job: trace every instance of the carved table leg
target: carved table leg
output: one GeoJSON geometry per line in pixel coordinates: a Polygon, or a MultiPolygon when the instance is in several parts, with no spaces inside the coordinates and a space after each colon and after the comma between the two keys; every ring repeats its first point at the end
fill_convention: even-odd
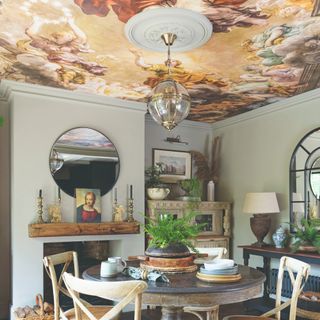
{"type": "Polygon", "coordinates": [[[165,307],[163,306],[161,310],[162,310],[162,315],[161,320],[182,320],[182,316],[183,308],[175,307],[165,307]]]}

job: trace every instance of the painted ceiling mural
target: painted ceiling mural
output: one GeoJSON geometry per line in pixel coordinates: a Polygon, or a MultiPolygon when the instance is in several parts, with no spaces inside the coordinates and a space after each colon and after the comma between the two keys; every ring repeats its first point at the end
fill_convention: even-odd
{"type": "Polygon", "coordinates": [[[215,122],[315,88],[320,87],[320,5],[318,1],[300,0],[60,0],[0,0],[0,79],[6,79],[104,95],[128,100],[145,101],[148,94],[153,87],[166,76],[167,70],[164,64],[167,54],[144,51],[133,46],[124,36],[124,27],[129,18],[146,9],[171,6],[189,9],[202,13],[212,22],[214,33],[209,42],[200,48],[184,53],[172,53],[175,64],[172,70],[172,77],[186,87],[192,99],[192,110],[189,116],[190,120],[209,122],[215,122]]]}

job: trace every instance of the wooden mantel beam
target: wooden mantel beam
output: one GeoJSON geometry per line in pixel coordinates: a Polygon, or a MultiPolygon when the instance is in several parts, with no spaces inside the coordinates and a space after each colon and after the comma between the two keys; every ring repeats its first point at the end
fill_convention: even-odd
{"type": "Polygon", "coordinates": [[[30,238],[39,237],[51,237],[64,236],[87,235],[106,235],[129,234],[140,234],[140,226],[138,222],[103,222],[101,223],[55,223],[33,224],[29,224],[28,228],[29,236],[30,238]]]}

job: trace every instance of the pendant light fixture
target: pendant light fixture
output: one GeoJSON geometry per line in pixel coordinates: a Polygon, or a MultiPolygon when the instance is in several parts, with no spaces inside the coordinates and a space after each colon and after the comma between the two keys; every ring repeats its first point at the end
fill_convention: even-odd
{"type": "Polygon", "coordinates": [[[172,130],[176,125],[187,117],[190,111],[191,101],[190,97],[185,87],[173,79],[171,77],[171,70],[172,62],[170,52],[170,48],[177,37],[174,33],[164,33],[161,37],[168,49],[167,58],[165,63],[168,68],[168,77],[153,88],[148,98],[148,110],[153,119],[168,130],[172,130]]]}
{"type": "Polygon", "coordinates": [[[127,38],[136,45],[144,49],[156,51],[167,51],[167,59],[165,63],[168,68],[168,75],[166,79],[158,83],[152,90],[148,97],[147,106],[150,114],[154,120],[168,130],[172,130],[175,126],[187,117],[189,113],[191,104],[191,100],[187,90],[183,85],[174,80],[171,74],[172,61],[171,58],[171,51],[185,51],[193,49],[202,45],[210,39],[212,32],[212,25],[208,19],[200,14],[190,10],[178,8],[162,8],[147,10],[132,17],[126,24],[125,31],[127,38]]]}

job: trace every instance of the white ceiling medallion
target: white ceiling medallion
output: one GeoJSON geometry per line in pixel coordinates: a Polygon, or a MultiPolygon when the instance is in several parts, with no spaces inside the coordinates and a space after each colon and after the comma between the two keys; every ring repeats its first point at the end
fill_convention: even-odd
{"type": "Polygon", "coordinates": [[[187,51],[201,46],[209,40],[212,34],[212,24],[207,18],[199,13],[187,9],[177,8],[159,8],[155,9],[149,9],[138,14],[129,19],[125,26],[125,33],[130,42],[143,49],[154,51],[163,52],[167,52],[167,48],[160,36],[165,33],[171,33],[176,34],[177,38],[171,48],[172,51],[187,51]]]}

